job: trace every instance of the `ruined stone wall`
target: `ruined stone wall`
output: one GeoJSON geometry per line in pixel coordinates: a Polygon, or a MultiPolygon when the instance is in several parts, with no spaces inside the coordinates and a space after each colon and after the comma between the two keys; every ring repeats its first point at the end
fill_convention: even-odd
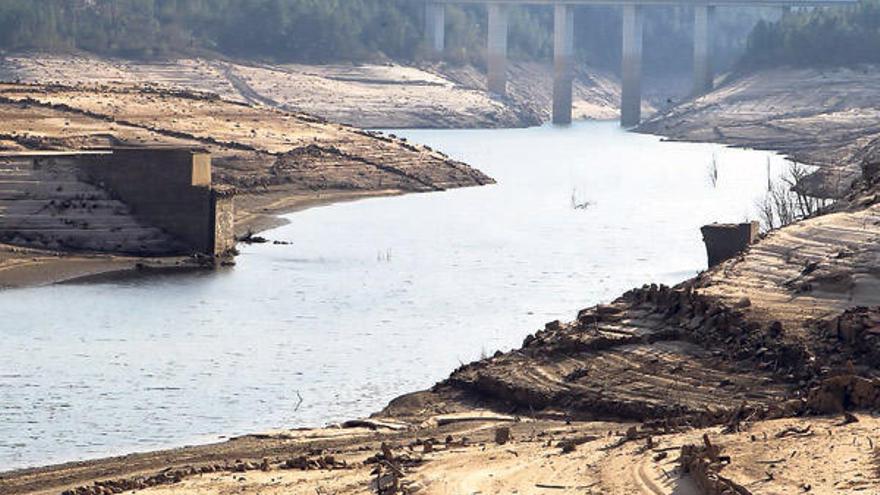
{"type": "Polygon", "coordinates": [[[94,156],[82,161],[80,167],[85,179],[109,191],[117,198],[128,204],[134,214],[148,224],[162,228],[185,244],[190,254],[223,255],[234,246],[232,194],[228,192],[220,194],[211,188],[211,173],[210,156],[198,150],[182,149],[161,149],[123,148],[114,150],[111,155],[94,156]]]}
{"type": "Polygon", "coordinates": [[[725,464],[730,462],[729,456],[720,456],[721,448],[710,443],[708,436],[704,435],[704,445],[700,446],[692,445],[682,445],[680,460],[682,472],[689,474],[701,492],[706,495],[753,495],[750,491],[743,486],[719,474],[725,464]]]}
{"type": "Polygon", "coordinates": [[[215,255],[224,255],[233,252],[236,246],[235,223],[234,192],[229,189],[214,189],[213,194],[214,244],[213,251],[215,255]]]}

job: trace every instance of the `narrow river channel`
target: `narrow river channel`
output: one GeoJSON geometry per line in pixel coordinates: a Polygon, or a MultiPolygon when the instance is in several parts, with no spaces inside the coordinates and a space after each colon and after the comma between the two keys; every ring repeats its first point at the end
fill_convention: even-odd
{"type": "Polygon", "coordinates": [[[775,177],[785,166],[785,160],[769,153],[701,144],[665,143],[656,137],[622,132],[615,123],[583,123],[563,128],[549,126],[521,130],[397,131],[398,135],[435,147],[488,173],[499,181],[493,186],[337,204],[288,215],[289,224],[264,234],[293,244],[244,246],[236,268],[216,273],[181,274],[0,292],[0,470],[216,440],[232,435],[288,427],[313,426],[370,414],[399,394],[430,386],[463,362],[519,345],[524,337],[553,319],[571,320],[579,309],[614,298],[629,288],[648,282],[676,283],[694,275],[707,264],[699,227],[712,221],[737,222],[756,217],[755,203],[767,188],[769,163],[775,177]],[[713,159],[717,164],[717,184],[709,179],[713,159]]]}

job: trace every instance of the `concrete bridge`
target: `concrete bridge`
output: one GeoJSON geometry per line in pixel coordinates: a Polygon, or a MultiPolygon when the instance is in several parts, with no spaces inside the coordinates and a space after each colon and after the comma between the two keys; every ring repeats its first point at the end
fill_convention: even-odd
{"type": "Polygon", "coordinates": [[[693,95],[701,94],[713,89],[714,77],[711,51],[713,27],[716,7],[741,6],[776,6],[786,13],[793,6],[835,6],[856,4],[859,0],[426,0],[426,25],[425,34],[429,45],[435,54],[443,53],[445,42],[445,10],[447,4],[484,4],[488,11],[488,90],[502,96],[506,94],[507,76],[508,28],[508,10],[513,5],[542,5],[554,8],[554,74],[553,123],[571,123],[574,41],[574,21],[573,8],[578,5],[619,5],[623,10],[623,26],[621,124],[625,127],[637,126],[641,120],[641,97],[643,26],[642,8],[646,5],[669,5],[694,6],[694,55],[693,95]]]}

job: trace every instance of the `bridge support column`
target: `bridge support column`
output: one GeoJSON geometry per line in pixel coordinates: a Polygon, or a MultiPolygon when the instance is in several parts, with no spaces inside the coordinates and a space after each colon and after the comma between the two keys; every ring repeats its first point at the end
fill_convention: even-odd
{"type": "Polygon", "coordinates": [[[507,77],[507,55],[508,33],[508,6],[491,2],[488,6],[488,91],[502,96],[506,95],[507,77]]]}
{"type": "Polygon", "coordinates": [[[789,17],[790,16],[792,11],[792,7],[787,5],[782,7],[782,12],[781,19],[785,19],[789,17]]]}
{"type": "Polygon", "coordinates": [[[569,124],[572,120],[572,100],[574,36],[574,11],[570,5],[559,4],[555,5],[554,27],[554,82],[553,105],[553,124],[569,124]]]}
{"type": "Polygon", "coordinates": [[[430,50],[432,55],[438,55],[442,54],[445,48],[445,5],[428,1],[426,5],[425,30],[426,41],[430,50]]]}
{"type": "Polygon", "coordinates": [[[714,74],[712,60],[712,32],[714,25],[715,7],[703,5],[694,6],[695,11],[694,40],[694,81],[693,94],[698,95],[711,91],[714,86],[714,74]]]}
{"type": "Polygon", "coordinates": [[[623,42],[622,67],[621,126],[630,127],[638,125],[641,119],[641,87],[642,65],[643,25],[643,14],[641,5],[628,4],[623,6],[623,42]]]}

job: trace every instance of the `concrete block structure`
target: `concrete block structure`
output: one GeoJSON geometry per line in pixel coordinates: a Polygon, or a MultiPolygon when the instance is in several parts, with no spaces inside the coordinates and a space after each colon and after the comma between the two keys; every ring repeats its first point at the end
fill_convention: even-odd
{"type": "Polygon", "coordinates": [[[431,54],[435,56],[442,54],[445,48],[445,5],[438,3],[429,1],[426,6],[425,21],[425,32],[426,42],[431,54]]]}
{"type": "Polygon", "coordinates": [[[556,124],[569,124],[572,120],[573,86],[574,70],[574,10],[570,5],[558,4],[554,7],[554,75],[552,120],[556,124]]]}
{"type": "Polygon", "coordinates": [[[707,5],[694,6],[694,78],[693,95],[699,95],[711,91],[714,87],[714,77],[712,56],[712,41],[711,34],[714,29],[715,7],[707,5]]]}
{"type": "Polygon", "coordinates": [[[0,242],[50,250],[115,253],[146,256],[183,255],[197,254],[222,258],[235,248],[234,220],[234,190],[212,186],[210,155],[202,150],[174,148],[117,148],[82,152],[50,152],[0,153],[0,242]]]}
{"type": "Polygon", "coordinates": [[[507,74],[508,30],[508,5],[494,3],[488,5],[488,48],[487,55],[488,70],[487,85],[489,92],[501,96],[506,96],[507,74]]]}
{"type": "Polygon", "coordinates": [[[638,125],[641,120],[641,93],[643,36],[643,14],[641,5],[629,4],[623,7],[623,42],[621,80],[622,84],[621,99],[621,124],[624,128],[638,125]]]}
{"type": "Polygon", "coordinates": [[[148,224],[161,228],[183,243],[191,253],[221,256],[234,247],[234,195],[232,191],[211,187],[211,155],[204,150],[172,148],[115,148],[110,155],[96,155],[82,161],[80,168],[84,175],[84,179],[105,189],[130,207],[134,215],[148,224]]]}
{"type": "Polygon", "coordinates": [[[701,230],[707,250],[709,268],[716,266],[727,260],[735,258],[758,240],[759,234],[759,222],[754,222],[735,224],[714,224],[703,226],[701,230]]]}

